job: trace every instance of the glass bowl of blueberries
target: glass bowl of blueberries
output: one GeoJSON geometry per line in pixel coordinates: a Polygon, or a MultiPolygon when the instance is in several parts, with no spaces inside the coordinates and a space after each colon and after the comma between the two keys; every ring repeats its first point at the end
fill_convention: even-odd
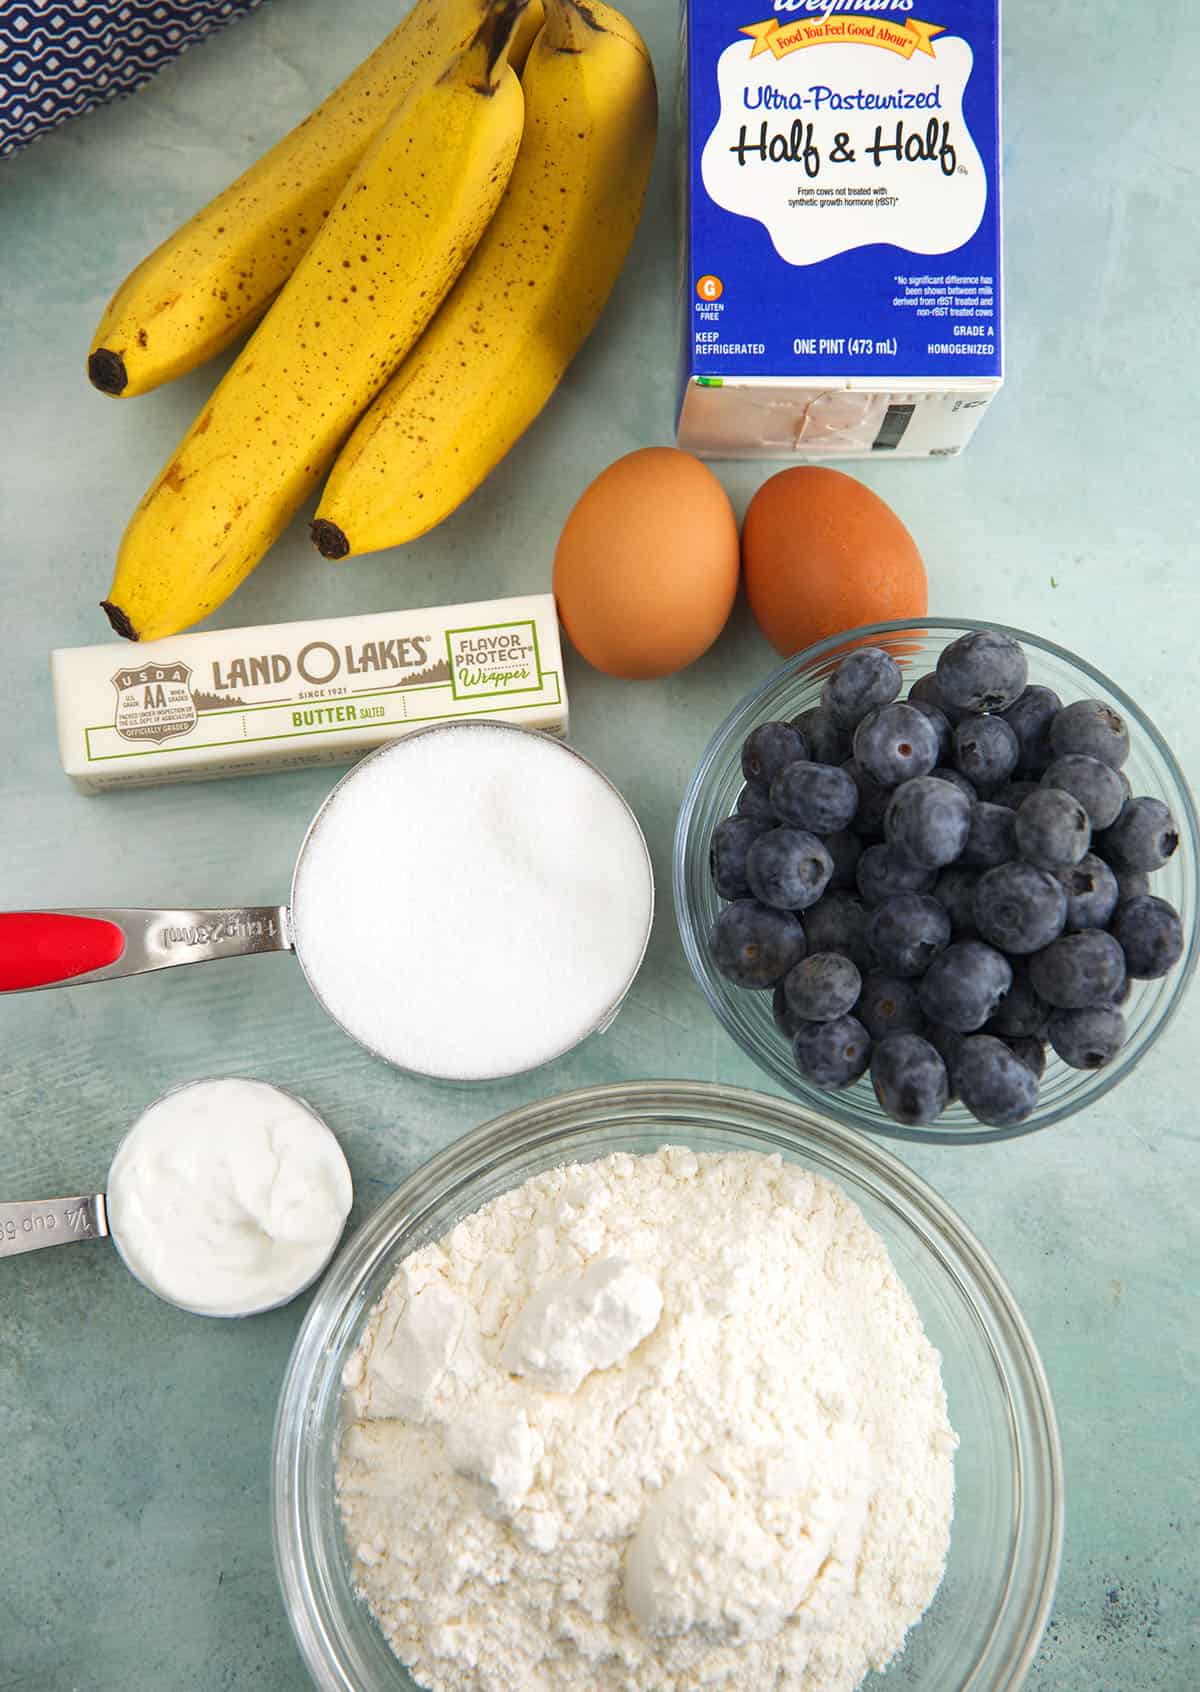
{"type": "Polygon", "coordinates": [[[1193,799],[1169,747],[1140,707],[1086,661],[1041,637],[997,625],[925,618],[852,630],[799,653],[738,704],[712,738],[691,780],[677,823],[674,854],[675,907],[687,961],[720,1021],[759,1066],[790,1093],[849,1126],[926,1142],[996,1140],[1048,1127],[1100,1098],[1144,1058],[1179,1006],[1197,962],[1200,828],[1193,799]]]}

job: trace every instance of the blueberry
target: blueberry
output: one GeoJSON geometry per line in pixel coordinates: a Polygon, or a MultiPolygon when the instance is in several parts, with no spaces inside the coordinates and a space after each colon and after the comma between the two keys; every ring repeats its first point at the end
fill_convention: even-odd
{"type": "Polygon", "coordinates": [[[949,916],[942,905],[929,894],[901,893],[884,901],[873,910],[868,927],[868,938],[882,969],[896,976],[907,978],[921,975],[933,959],[951,942],[951,925],[949,916]]]}
{"type": "Polygon", "coordinates": [[[1114,869],[1152,872],[1163,866],[1179,847],[1178,828],[1167,806],[1154,797],[1130,798],[1123,806],[1116,820],[1097,843],[1099,850],[1114,869]]]}
{"type": "Polygon", "coordinates": [[[736,816],[725,819],[716,825],[710,844],[709,863],[714,886],[720,898],[730,900],[743,898],[749,895],[749,886],[746,880],[746,855],[750,846],[766,829],[768,825],[749,817],[736,816]]]}
{"type": "Polygon", "coordinates": [[[973,783],[959,771],[951,767],[938,765],[931,771],[931,778],[948,782],[959,790],[968,800],[973,805],[977,802],[978,795],[973,783]]]}
{"type": "Polygon", "coordinates": [[[836,723],[831,712],[822,705],[804,711],[792,719],[792,724],[800,730],[807,743],[809,757],[816,763],[840,765],[852,756],[852,734],[836,723]]]}
{"type": "Polygon", "coordinates": [[[1041,1037],[1029,1036],[1004,1036],[1004,1044],[1024,1063],[1028,1066],[1039,1081],[1044,1076],[1047,1060],[1045,1041],[1041,1037]]]}
{"type": "Polygon", "coordinates": [[[762,903],[783,910],[802,910],[815,903],[825,891],[833,871],[832,859],[820,840],[807,831],[779,827],[760,834],[748,849],[746,857],[746,878],[753,896],[762,903]]]}
{"type": "Polygon", "coordinates": [[[938,735],[938,764],[946,762],[951,754],[953,728],[944,711],[926,699],[914,698],[910,695],[908,703],[928,719],[938,735]]]}
{"type": "Polygon", "coordinates": [[[988,1126],[1012,1126],[1026,1120],[1037,1106],[1038,1078],[1034,1071],[1001,1040],[989,1035],[978,1035],[965,1041],[956,1064],[955,1079],[962,1102],[976,1119],[988,1126]]]}
{"type": "Polygon", "coordinates": [[[1118,889],[1118,902],[1125,899],[1149,892],[1150,886],[1149,875],[1145,872],[1114,868],[1118,889]]]}
{"type": "Polygon", "coordinates": [[[990,630],[980,630],[959,637],[941,652],[936,667],[937,680],[943,697],[960,710],[975,712],[998,712],[1011,706],[1025,689],[1028,675],[1027,661],[1022,647],[1009,636],[990,630]]]}
{"type": "Polygon", "coordinates": [[[1091,829],[1086,810],[1074,796],[1060,789],[1041,787],[1022,802],[1016,813],[1017,842],[1022,856],[1034,865],[1047,870],[1065,868],[1080,862],[1091,845],[1091,829]]]}
{"type": "Polygon", "coordinates": [[[954,764],[980,790],[995,789],[1011,776],[1017,764],[1018,744],[1015,733],[1002,717],[995,715],[972,715],[962,719],[953,732],[954,764]]]}
{"type": "Polygon", "coordinates": [[[874,1046],[871,1058],[871,1079],[879,1105],[892,1119],[906,1126],[917,1126],[931,1122],[945,1109],[951,1093],[945,1063],[933,1045],[915,1033],[898,1033],[887,1037],[874,1046]]]}
{"type": "Polygon", "coordinates": [[[896,1033],[925,1033],[926,1021],[914,982],[875,971],[865,977],[855,1013],[874,1041],[896,1033]]]}
{"type": "Polygon", "coordinates": [[[854,817],[858,804],[858,790],[851,776],[843,768],[798,759],[789,765],[773,782],[770,789],[771,804],[786,824],[825,835],[846,828],[854,817]]]}
{"type": "Polygon", "coordinates": [[[831,1021],[851,1011],[858,1000],[862,985],[861,973],[849,958],[837,953],[812,953],[790,970],[783,983],[785,999],[790,1015],[799,1021],[831,1021]]]}
{"type": "Polygon", "coordinates": [[[1021,957],[1014,957],[1009,959],[1012,970],[1012,983],[984,1028],[985,1032],[1007,1038],[1040,1036],[1044,1033],[1050,1010],[1037,995],[1030,980],[1027,960],[1021,957]]]}
{"type": "Polygon", "coordinates": [[[1057,1010],[1051,1015],[1048,1031],[1050,1041],[1057,1055],[1069,1066],[1083,1070],[1095,1070],[1105,1067],[1119,1051],[1125,1042],[1126,1030],[1124,1018],[1118,1010],[1108,1005],[1071,1010],[1057,1010]]]}
{"type": "Polygon", "coordinates": [[[1086,810],[1093,832],[1108,828],[1117,818],[1125,801],[1124,783],[1120,772],[1094,758],[1080,754],[1068,754],[1053,760],[1043,776],[1040,785],[1065,791],[1073,795],[1086,810]]]}
{"type": "Polygon", "coordinates": [[[803,1019],[794,1016],[787,1004],[784,982],[780,982],[773,988],[772,1003],[772,1015],[776,1028],[790,1042],[803,1019]]]}
{"type": "Polygon", "coordinates": [[[830,709],[836,722],[844,728],[854,729],[871,708],[886,704],[896,699],[901,690],[902,676],[898,665],[888,653],[878,647],[863,647],[851,652],[824,685],[822,701],[830,709]]]}
{"type": "Polygon", "coordinates": [[[899,702],[883,706],[859,724],[854,735],[854,756],[860,766],[879,784],[893,787],[909,779],[927,775],[937,764],[939,751],[937,730],[929,719],[913,706],[899,702]]]}
{"type": "Polygon", "coordinates": [[[1009,808],[980,800],[972,809],[969,829],[961,860],[963,864],[989,868],[1009,862],[1017,856],[1015,813],[1009,808]]]}
{"type": "Polygon", "coordinates": [[[1118,903],[1119,893],[1117,879],[1110,867],[1090,851],[1076,866],[1056,872],[1056,877],[1066,890],[1068,903],[1065,928],[1070,932],[1091,928],[1103,928],[1107,926],[1118,903]]]}
{"type": "Polygon", "coordinates": [[[1074,753],[1089,756],[1118,769],[1127,759],[1130,748],[1128,728],[1122,716],[1112,707],[1099,700],[1085,699],[1064,707],[1053,720],[1050,730],[1050,741],[1056,758],[1074,753]]]}
{"type": "Polygon", "coordinates": [[[789,763],[808,757],[808,748],[803,735],[792,723],[770,721],[759,725],[746,737],[741,752],[741,766],[745,780],[753,786],[768,789],[775,778],[789,763]]]}
{"type": "Polygon", "coordinates": [[[835,890],[831,888],[817,903],[806,911],[803,919],[809,946],[813,952],[837,952],[850,958],[863,974],[873,966],[873,955],[866,938],[868,911],[862,900],[853,891],[835,890]]]}
{"type": "Polygon", "coordinates": [[[768,790],[747,784],[740,791],[735,808],[738,815],[755,819],[769,826],[776,826],[779,820],[771,805],[768,790]]]}
{"type": "Polygon", "coordinates": [[[958,863],[949,866],[941,872],[933,889],[934,895],[947,911],[950,918],[953,937],[957,939],[977,937],[974,909],[975,894],[981,871],[971,866],[958,863]]]}
{"type": "Polygon", "coordinates": [[[1015,811],[1028,796],[1039,789],[1040,784],[1037,780],[1021,779],[1005,783],[989,795],[989,801],[1015,811]]]}
{"type": "Polygon", "coordinates": [[[806,1022],[799,1027],[793,1039],[793,1056],[799,1073],[812,1084],[835,1089],[850,1085],[865,1072],[870,1058],[870,1039],[864,1026],[851,1014],[826,1022],[806,1022]]]}
{"type": "Polygon", "coordinates": [[[1125,957],[1119,942],[1106,931],[1090,929],[1063,936],[1030,958],[1030,978],[1035,990],[1043,1000],[1055,1008],[1076,1009],[1110,1002],[1126,973],[1125,957]]]}
{"type": "Polygon", "coordinates": [[[710,933],[710,947],[716,967],[723,975],[740,986],[752,989],[767,988],[782,980],[792,966],[804,957],[806,949],[805,931],[799,920],[788,914],[762,905],[753,900],[740,900],[725,906],[716,918],[710,933]]]}
{"type": "Polygon", "coordinates": [[[1050,736],[1051,723],[1062,708],[1062,701],[1052,689],[1037,684],[1026,687],[1018,697],[1002,714],[1016,735],[1018,743],[1018,768],[1038,776],[1047,768],[1053,757],[1050,736]]]}
{"type": "Polygon", "coordinates": [[[943,693],[937,679],[936,673],[931,671],[909,686],[908,699],[915,706],[925,703],[938,709],[953,727],[963,713],[948,700],[943,693]]]}
{"type": "Polygon", "coordinates": [[[1157,979],[1167,974],[1181,958],[1184,945],[1183,926],[1178,912],[1166,900],[1144,893],[1122,901],[1117,906],[1111,925],[1111,933],[1123,951],[1128,975],[1137,979],[1157,979]]]}
{"type": "Polygon", "coordinates": [[[954,942],[931,963],[921,983],[919,992],[922,1008],[930,1019],[961,1033],[973,1033],[988,1021],[1011,986],[1013,970],[1003,954],[981,941],[965,940],[954,942]]]}
{"type": "Polygon", "coordinates": [[[859,892],[868,905],[875,906],[896,895],[903,892],[925,893],[931,891],[936,879],[936,871],[914,864],[885,843],[867,847],[858,863],[856,876],[859,892]]]}
{"type": "Polygon", "coordinates": [[[971,803],[955,786],[930,777],[907,781],[897,789],[885,814],[884,830],[887,843],[913,862],[929,868],[939,868],[954,861],[960,856],[969,832],[971,803]]]}
{"type": "Polygon", "coordinates": [[[822,835],[822,840],[833,862],[833,872],[829,884],[830,889],[855,887],[857,865],[864,849],[862,840],[850,830],[839,830],[822,835]]]}
{"type": "Polygon", "coordinates": [[[967,1037],[943,1025],[934,1023],[926,1023],[923,1033],[925,1038],[932,1044],[942,1058],[947,1070],[951,1099],[957,1096],[955,1073],[957,1062],[966,1038],[967,1037]]]}
{"type": "Polygon", "coordinates": [[[1023,955],[1041,951],[1062,933],[1066,922],[1068,903],[1067,891],[1055,876],[1028,863],[1015,862],[1001,865],[984,873],[977,884],[975,899],[975,920],[980,937],[1007,953],[1023,955]]]}
{"type": "Polygon", "coordinates": [[[883,835],[885,813],[892,796],[892,789],[878,783],[852,758],[841,766],[855,783],[858,793],[858,805],[853,824],[854,831],[866,839],[883,835]]]}

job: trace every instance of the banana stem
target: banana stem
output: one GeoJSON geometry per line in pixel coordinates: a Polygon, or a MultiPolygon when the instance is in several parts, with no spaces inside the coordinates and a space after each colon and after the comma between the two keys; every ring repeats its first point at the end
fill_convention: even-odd
{"type": "Polygon", "coordinates": [[[544,0],[545,9],[544,40],[551,50],[566,53],[577,53],[584,50],[588,34],[603,33],[603,26],[585,0],[544,0]]]}
{"type": "Polygon", "coordinates": [[[493,93],[507,64],[508,51],[517,23],[529,0],[491,0],[484,18],[471,42],[464,51],[464,59],[472,63],[471,86],[484,95],[493,93]]]}

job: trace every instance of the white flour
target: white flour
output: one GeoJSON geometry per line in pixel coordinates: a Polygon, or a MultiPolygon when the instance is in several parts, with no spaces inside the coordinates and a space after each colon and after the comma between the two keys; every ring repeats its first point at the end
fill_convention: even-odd
{"type": "Polygon", "coordinates": [[[936,1355],[879,1239],[839,1189],[779,1159],[748,1154],[698,1155],[680,1147],[555,1169],[501,1196],[401,1264],[345,1372],[348,1416],[337,1480],[356,1581],[396,1653],[433,1692],[850,1692],[871,1668],[883,1668],[929,1603],[943,1574],[952,1510],[954,1446],[936,1355]]]}

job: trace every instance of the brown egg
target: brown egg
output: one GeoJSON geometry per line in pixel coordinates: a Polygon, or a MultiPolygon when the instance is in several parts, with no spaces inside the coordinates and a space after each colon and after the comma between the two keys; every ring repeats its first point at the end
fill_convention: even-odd
{"type": "Polygon", "coordinates": [[[789,656],[826,637],[866,624],[923,616],[928,609],[926,572],[920,553],[909,531],[886,503],[862,483],[839,471],[816,467],[792,467],[773,476],[757,491],[746,512],[742,534],[742,559],[750,608],[764,633],[781,654],[789,656]]]}
{"type": "Polygon", "coordinates": [[[596,669],[627,680],[668,676],[697,660],[716,639],[729,617],[737,592],[739,555],[737,523],[727,495],[713,472],[692,456],[673,448],[648,448],[630,453],[608,466],[583,493],[564,525],[554,561],[554,587],[560,619],[573,645],[596,669]]]}

